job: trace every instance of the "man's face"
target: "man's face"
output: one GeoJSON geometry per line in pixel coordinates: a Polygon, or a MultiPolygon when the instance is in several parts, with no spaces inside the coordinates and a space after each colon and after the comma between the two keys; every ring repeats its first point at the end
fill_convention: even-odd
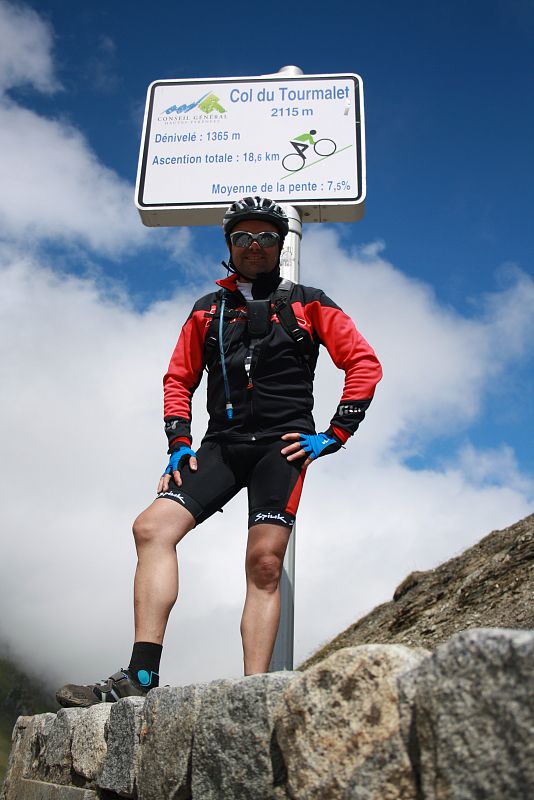
{"type": "MultiPolygon", "coordinates": [[[[230,249],[232,260],[237,270],[246,278],[253,281],[259,274],[271,272],[277,266],[279,255],[279,244],[266,248],[261,248],[257,242],[252,242],[251,246],[247,248],[236,247],[230,243],[230,249]]],[[[265,231],[279,232],[276,226],[269,222],[251,219],[242,221],[233,228],[232,232],[243,231],[255,234],[265,231]]]]}

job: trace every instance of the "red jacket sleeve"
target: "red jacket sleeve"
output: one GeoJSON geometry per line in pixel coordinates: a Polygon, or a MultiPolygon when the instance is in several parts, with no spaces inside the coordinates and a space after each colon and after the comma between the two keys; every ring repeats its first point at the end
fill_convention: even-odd
{"type": "Polygon", "coordinates": [[[165,429],[171,450],[173,444],[179,440],[191,442],[191,405],[192,397],[202,377],[204,362],[204,344],[207,328],[206,310],[200,300],[193,309],[182,329],[163,380],[164,392],[164,411],[165,429]]]}
{"type": "Polygon", "coordinates": [[[382,368],[374,350],[357,329],[352,319],[322,292],[320,296],[305,305],[304,310],[305,318],[326,348],[335,365],[346,373],[343,391],[337,410],[332,419],[329,431],[334,433],[344,442],[354,433],[363,419],[374,395],[375,388],[382,376],[382,368]]]}

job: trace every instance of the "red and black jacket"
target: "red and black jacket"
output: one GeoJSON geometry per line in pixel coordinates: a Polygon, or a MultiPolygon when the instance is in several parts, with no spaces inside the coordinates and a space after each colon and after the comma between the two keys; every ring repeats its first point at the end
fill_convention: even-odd
{"type": "Polygon", "coordinates": [[[176,449],[180,442],[190,442],[191,402],[204,370],[208,369],[207,406],[209,421],[206,438],[238,442],[275,439],[288,432],[316,433],[313,417],[313,374],[321,343],[326,347],[335,365],[346,373],[342,397],[328,429],[343,443],[357,430],[373,397],[375,387],[382,376],[381,366],[372,348],[357,330],[352,320],[319,289],[295,284],[291,294],[291,304],[298,324],[312,336],[311,356],[305,363],[295,344],[278,319],[271,305],[271,328],[263,338],[255,340],[249,374],[245,370],[245,360],[251,353],[251,342],[247,332],[246,301],[236,286],[236,274],[216,282],[226,290],[226,301],[236,314],[224,326],[224,353],[234,419],[227,419],[225,406],[226,402],[220,358],[216,351],[206,365],[206,336],[217,309],[217,292],[210,293],[196,302],[181,332],[164,379],[164,419],[170,450],[176,449]]]}

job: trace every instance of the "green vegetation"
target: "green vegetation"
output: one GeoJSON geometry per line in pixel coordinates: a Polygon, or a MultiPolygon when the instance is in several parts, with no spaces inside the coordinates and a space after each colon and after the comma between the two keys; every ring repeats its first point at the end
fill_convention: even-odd
{"type": "Polygon", "coordinates": [[[7,659],[0,656],[0,786],[3,780],[11,747],[11,739],[12,729],[19,715],[31,715],[48,711],[57,711],[57,705],[55,701],[44,685],[26,675],[21,669],[7,659]]]}

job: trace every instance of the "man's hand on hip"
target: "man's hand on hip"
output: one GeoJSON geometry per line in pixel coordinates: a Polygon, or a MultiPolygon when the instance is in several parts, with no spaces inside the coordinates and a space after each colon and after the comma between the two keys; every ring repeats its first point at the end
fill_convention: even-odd
{"type": "Polygon", "coordinates": [[[157,489],[158,493],[168,491],[171,475],[177,486],[181,486],[182,482],[181,478],[180,471],[184,464],[188,463],[191,470],[196,471],[198,466],[196,456],[196,452],[184,445],[170,455],[169,463],[160,479],[157,489]]]}
{"type": "Polygon", "coordinates": [[[336,452],[342,447],[341,441],[325,433],[314,434],[288,433],[281,437],[283,440],[294,443],[282,448],[281,453],[290,461],[306,458],[302,467],[305,468],[316,458],[336,452]]]}

